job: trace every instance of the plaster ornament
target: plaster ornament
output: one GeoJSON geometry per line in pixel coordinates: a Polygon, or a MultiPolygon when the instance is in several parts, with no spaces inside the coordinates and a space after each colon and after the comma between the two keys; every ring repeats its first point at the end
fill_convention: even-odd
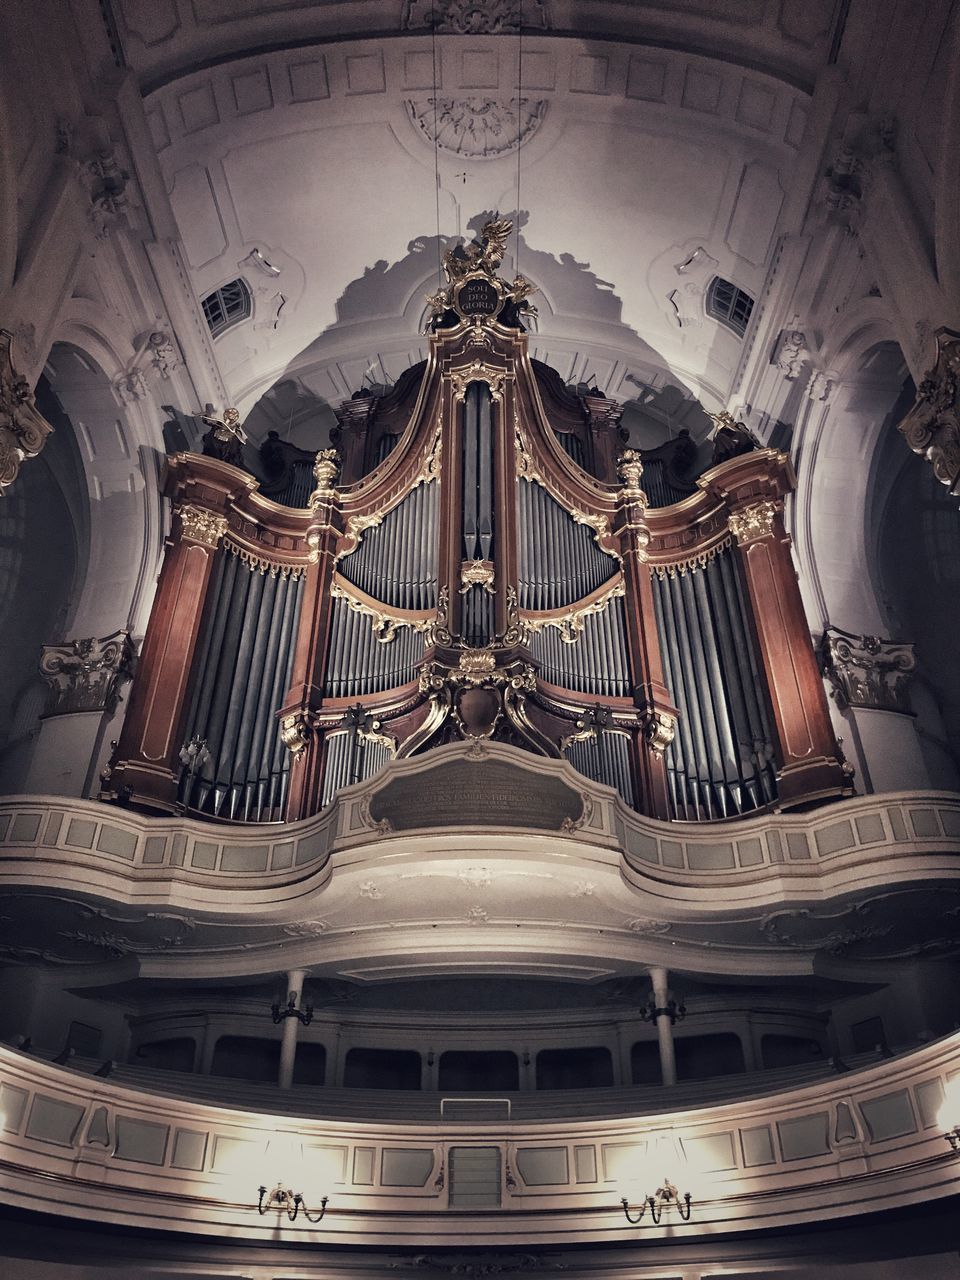
{"type": "Polygon", "coordinates": [[[911,449],[929,462],[938,481],[956,495],[960,490],[960,333],[943,327],[936,334],[936,362],[919,384],[915,403],[897,427],[911,449]]]}
{"type": "Polygon", "coordinates": [[[120,699],[120,686],[132,673],[134,652],[128,631],[120,630],[105,638],[85,638],[58,645],[43,645],[39,672],[51,690],[47,715],[60,715],[83,711],[114,711],[120,699]]]}
{"type": "Polygon", "coordinates": [[[545,119],[548,104],[545,100],[522,97],[503,100],[488,97],[473,96],[464,98],[432,97],[420,100],[407,100],[405,104],[408,116],[429,145],[463,158],[476,159],[495,158],[516,150],[534,136],[545,119]]]}
{"type": "Polygon", "coordinates": [[[806,367],[809,360],[809,351],[805,333],[798,329],[780,331],[771,358],[771,363],[783,373],[786,380],[791,381],[798,379],[806,367]]]}
{"type": "Polygon", "coordinates": [[[521,16],[524,30],[532,28],[548,29],[547,0],[518,0],[406,0],[401,18],[401,27],[407,29],[431,27],[438,33],[464,35],[495,35],[520,33],[521,16]]]}
{"type": "Polygon", "coordinates": [[[0,328],[0,498],[17,478],[22,461],[38,455],[52,429],[35,408],[33,391],[25,378],[20,375],[14,366],[12,358],[13,334],[0,328]]]}
{"type": "Polygon", "coordinates": [[[832,627],[825,631],[820,645],[825,678],[831,683],[833,696],[841,710],[847,707],[884,710],[911,714],[908,695],[910,681],[917,665],[913,645],[883,640],[871,635],[857,635],[832,627]]]}

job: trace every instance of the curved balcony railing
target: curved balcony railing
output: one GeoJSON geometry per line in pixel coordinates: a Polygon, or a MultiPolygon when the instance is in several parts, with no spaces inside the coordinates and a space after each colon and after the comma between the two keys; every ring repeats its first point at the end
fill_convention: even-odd
{"type": "Polygon", "coordinates": [[[383,1244],[604,1243],[636,1238],[620,1207],[621,1196],[636,1204],[668,1178],[693,1197],[690,1222],[667,1209],[658,1225],[643,1226],[644,1238],[694,1238],[850,1217],[955,1194],[960,1186],[960,1156],[951,1152],[937,1121],[946,1081],[960,1070],[960,1034],[904,1057],[808,1086],[749,1100],[633,1118],[533,1122],[485,1112],[488,1118],[415,1124],[293,1118],[167,1098],[66,1069],[0,1047],[1,1108],[0,1182],[7,1205],[95,1222],[263,1240],[362,1244],[374,1239],[383,1244]],[[330,1197],[322,1226],[256,1210],[258,1189],[275,1169],[315,1207],[330,1197]]]}

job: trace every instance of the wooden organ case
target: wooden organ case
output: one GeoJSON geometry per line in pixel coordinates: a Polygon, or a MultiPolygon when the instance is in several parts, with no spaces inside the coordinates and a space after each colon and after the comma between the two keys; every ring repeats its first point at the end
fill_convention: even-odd
{"type": "Polygon", "coordinates": [[[444,742],[490,738],[571,762],[578,771],[616,788],[626,802],[653,818],[711,822],[768,807],[798,806],[850,793],[850,777],[834,738],[782,519],[783,503],[795,480],[786,454],[745,444],[728,424],[734,447],[678,497],[651,462],[660,506],[644,493],[643,455],[621,447],[618,407],[601,395],[574,395],[553,372],[530,360],[522,321],[529,285],[498,278],[507,223],[487,225],[479,241],[446,256],[448,287],[434,296],[429,358],[382,397],[358,395],[341,407],[337,447],[317,454],[306,507],[265,498],[255,478],[222,457],[177,453],[169,458],[165,485],[176,515],[124,727],[104,784],[104,798],[165,812],[184,811],[226,821],[296,820],[317,813],[341,788],[378,773],[391,758],[424,752],[444,742]]]}

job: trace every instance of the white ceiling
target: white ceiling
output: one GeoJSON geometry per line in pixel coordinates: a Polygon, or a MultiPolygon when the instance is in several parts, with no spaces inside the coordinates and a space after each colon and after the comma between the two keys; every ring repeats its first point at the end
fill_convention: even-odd
{"type": "MultiPolygon", "coordinates": [[[[124,0],[119,9],[125,50],[144,83],[150,126],[199,297],[241,273],[254,291],[254,316],[217,340],[216,349],[231,397],[245,415],[275,382],[292,379],[299,395],[335,404],[363,382],[390,382],[423,354],[424,295],[436,282],[438,241],[464,234],[483,211],[517,209],[518,132],[523,229],[518,267],[542,289],[532,351],[572,381],[591,381],[622,401],[677,385],[712,409],[726,402],[744,344],[703,312],[703,290],[716,273],[760,295],[787,208],[805,207],[812,175],[802,156],[813,74],[824,58],[832,3],[809,3],[801,20],[771,0],[716,4],[524,4],[528,27],[552,26],[522,38],[522,111],[516,109],[520,44],[516,35],[428,35],[418,4],[211,4],[196,0],[190,21],[173,5],[124,0]],[[573,30],[592,17],[604,38],[578,38],[573,30]],[[255,248],[279,273],[268,272],[250,256],[255,248]]],[[[448,28],[464,6],[443,0],[448,28]]],[[[509,0],[484,6],[494,17],[509,0]]]]}

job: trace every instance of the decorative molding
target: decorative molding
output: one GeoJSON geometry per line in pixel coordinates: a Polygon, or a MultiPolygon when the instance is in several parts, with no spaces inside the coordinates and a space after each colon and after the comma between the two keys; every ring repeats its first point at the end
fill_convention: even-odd
{"type": "Polygon", "coordinates": [[[406,100],[405,107],[410,119],[430,146],[469,159],[495,158],[515,150],[535,135],[545,118],[548,104],[546,100],[523,97],[506,100],[479,96],[460,98],[444,97],[406,100]]]}
{"type": "Polygon", "coordinates": [[[301,564],[292,565],[274,561],[268,557],[257,554],[233,539],[229,532],[225,532],[223,538],[223,548],[225,552],[238,556],[249,569],[274,577],[289,578],[297,578],[303,575],[305,567],[301,564]]]}
{"type": "Polygon", "coordinates": [[[682,576],[689,572],[704,568],[719,554],[729,549],[732,544],[732,537],[728,534],[706,549],[696,551],[685,557],[667,562],[661,562],[651,563],[651,570],[659,578],[682,576]]]}
{"type": "Polygon", "coordinates": [[[643,471],[642,455],[639,450],[629,449],[624,449],[619,456],[617,467],[620,476],[624,483],[620,493],[621,501],[628,500],[632,502],[636,502],[645,507],[647,503],[647,498],[640,483],[643,471]]]}
{"type": "Polygon", "coordinates": [[[738,545],[742,546],[760,540],[771,537],[773,533],[773,524],[778,508],[777,503],[770,500],[761,500],[742,507],[730,513],[728,520],[730,529],[738,545]]]}
{"type": "Polygon", "coordinates": [[[898,427],[911,449],[929,462],[938,481],[949,489],[952,494],[960,493],[960,333],[947,328],[941,328],[936,334],[936,363],[919,384],[915,403],[898,427]]]}
{"type": "Polygon", "coordinates": [[[519,34],[522,17],[523,30],[549,29],[548,13],[546,0],[525,0],[521,6],[520,0],[464,0],[406,0],[401,17],[401,29],[417,29],[432,26],[437,33],[463,35],[486,35],[519,34]]]}
{"type": "Polygon", "coordinates": [[[825,676],[832,686],[832,694],[840,708],[880,709],[911,714],[908,695],[910,680],[917,666],[913,645],[884,640],[872,635],[857,635],[832,627],[825,630],[821,643],[821,654],[825,676]]]}
{"type": "Polygon", "coordinates": [[[191,504],[183,504],[176,508],[181,522],[181,537],[213,549],[217,548],[227,529],[227,521],[225,517],[191,504]]]}
{"type": "Polygon", "coordinates": [[[50,716],[90,711],[114,711],[120,699],[120,685],[132,675],[135,652],[128,631],[120,630],[105,638],[85,638],[58,645],[43,645],[39,670],[51,691],[46,715],[50,716]]]}
{"type": "Polygon", "coordinates": [[[18,373],[13,363],[12,343],[13,335],[5,329],[0,329],[0,498],[5,494],[17,477],[22,462],[39,454],[52,428],[35,408],[33,391],[25,378],[18,373]]]}

